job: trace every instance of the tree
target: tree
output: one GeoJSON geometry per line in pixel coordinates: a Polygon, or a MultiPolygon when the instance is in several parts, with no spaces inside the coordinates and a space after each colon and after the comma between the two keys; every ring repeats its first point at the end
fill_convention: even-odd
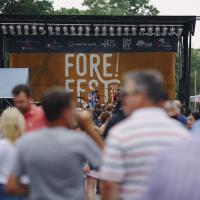
{"type": "MultiPolygon", "coordinates": [[[[190,86],[190,95],[193,96],[195,95],[195,70],[197,73],[197,94],[200,94],[200,79],[198,78],[200,75],[200,49],[192,49],[191,52],[191,74],[190,81],[191,79],[190,86]]],[[[176,84],[177,94],[178,92],[179,80],[181,71],[179,70],[181,70],[179,66],[178,57],[177,53],[176,56],[176,84]]]]}
{"type": "Polygon", "coordinates": [[[111,15],[156,15],[160,12],[152,5],[151,5],[149,0],[108,0],[110,1],[102,0],[85,0],[83,3],[84,6],[87,6],[90,14],[95,14],[97,13],[111,15]]]}
{"type": "Polygon", "coordinates": [[[108,2],[105,0],[84,0],[83,4],[82,5],[87,7],[87,8],[84,12],[84,14],[91,15],[109,15],[110,13],[110,6],[109,2],[108,2]]]}
{"type": "Polygon", "coordinates": [[[46,0],[0,0],[0,13],[5,14],[36,14],[34,15],[43,14],[51,14],[54,12],[53,3],[52,1],[46,0]]]}
{"type": "Polygon", "coordinates": [[[56,13],[53,14],[60,15],[81,15],[82,14],[81,10],[80,10],[76,8],[73,7],[69,9],[65,8],[62,8],[54,12],[56,13]]]}
{"type": "Polygon", "coordinates": [[[198,78],[200,75],[200,49],[192,49],[191,59],[192,57],[191,66],[191,78],[190,93],[191,95],[195,95],[195,70],[197,73],[197,94],[200,94],[200,79],[198,78]]]}
{"type": "MultiPolygon", "coordinates": [[[[154,6],[150,4],[150,0],[84,0],[82,5],[86,7],[86,10],[79,10],[80,15],[81,14],[88,15],[156,15],[160,12],[154,6]]],[[[75,14],[77,14],[77,10],[71,9],[63,9],[65,10],[61,9],[56,12],[75,14]]]]}

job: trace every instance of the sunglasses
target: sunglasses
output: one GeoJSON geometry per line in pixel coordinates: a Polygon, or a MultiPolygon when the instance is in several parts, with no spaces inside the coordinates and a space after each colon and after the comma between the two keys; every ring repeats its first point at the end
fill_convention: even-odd
{"type": "Polygon", "coordinates": [[[130,91],[126,90],[122,90],[121,94],[123,98],[124,97],[135,95],[140,93],[142,92],[138,90],[130,91]]]}

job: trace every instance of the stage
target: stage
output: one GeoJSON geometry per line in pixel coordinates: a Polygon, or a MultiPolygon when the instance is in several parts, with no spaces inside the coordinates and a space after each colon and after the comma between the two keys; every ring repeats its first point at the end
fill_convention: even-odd
{"type": "Polygon", "coordinates": [[[162,74],[165,80],[165,86],[171,99],[178,98],[188,107],[189,106],[190,88],[191,50],[191,40],[195,30],[196,16],[98,16],[35,16],[13,15],[1,15],[0,20],[1,29],[0,42],[0,61],[1,67],[24,68],[29,68],[29,83],[33,91],[33,96],[35,101],[39,101],[44,91],[48,88],[54,86],[62,86],[69,90],[73,93],[74,98],[80,97],[87,100],[87,95],[92,88],[98,89],[103,102],[109,102],[112,98],[118,88],[123,78],[123,74],[131,70],[157,70],[162,74]],[[176,58],[178,58],[178,64],[176,64],[176,58]],[[176,86],[178,81],[178,89],[176,86]]]}

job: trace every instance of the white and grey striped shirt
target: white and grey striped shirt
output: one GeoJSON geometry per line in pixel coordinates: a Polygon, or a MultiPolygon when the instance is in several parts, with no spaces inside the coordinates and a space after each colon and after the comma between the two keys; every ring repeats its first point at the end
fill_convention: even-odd
{"type": "Polygon", "coordinates": [[[172,145],[173,144],[190,138],[189,133],[179,122],[169,118],[163,110],[158,108],[146,108],[144,109],[140,109],[135,112],[127,119],[116,126],[112,129],[107,140],[105,150],[103,156],[100,176],[103,180],[112,181],[119,183],[119,199],[124,200],[132,200],[139,199],[143,195],[147,188],[147,184],[153,163],[157,154],[163,149],[172,145]]]}

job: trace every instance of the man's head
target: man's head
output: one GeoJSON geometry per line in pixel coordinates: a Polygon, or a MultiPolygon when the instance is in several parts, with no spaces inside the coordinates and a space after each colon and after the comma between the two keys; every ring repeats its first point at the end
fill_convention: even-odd
{"type": "Polygon", "coordinates": [[[107,110],[106,108],[107,112],[113,112],[114,107],[113,104],[109,103],[107,106],[107,110]]]}
{"type": "Polygon", "coordinates": [[[14,99],[14,103],[15,107],[19,109],[23,114],[26,114],[29,110],[31,106],[32,100],[31,95],[31,91],[28,85],[20,84],[22,85],[17,85],[12,91],[12,92],[14,99]]]}
{"type": "Polygon", "coordinates": [[[177,110],[179,115],[181,115],[181,111],[183,106],[182,105],[181,101],[177,100],[174,100],[173,103],[177,110]]]}
{"type": "Polygon", "coordinates": [[[123,94],[123,98],[125,109],[130,113],[136,110],[137,109],[147,107],[154,107],[160,105],[163,99],[163,95],[164,91],[163,82],[161,75],[157,72],[152,71],[148,71],[146,72],[129,72],[125,77],[123,94]]]}
{"type": "Polygon", "coordinates": [[[164,108],[167,113],[169,117],[174,118],[178,117],[179,113],[178,115],[179,111],[173,101],[168,100],[168,101],[165,102],[164,107],[164,108]]]}
{"type": "Polygon", "coordinates": [[[170,117],[177,117],[181,115],[182,104],[181,103],[179,100],[176,100],[172,101],[166,101],[165,105],[164,103],[164,108],[167,112],[170,117]]]}
{"type": "Polygon", "coordinates": [[[70,127],[72,123],[72,104],[71,97],[70,93],[60,88],[54,88],[47,91],[42,100],[42,103],[45,114],[47,119],[49,123],[54,124],[60,124],[61,126],[70,127]]]}

